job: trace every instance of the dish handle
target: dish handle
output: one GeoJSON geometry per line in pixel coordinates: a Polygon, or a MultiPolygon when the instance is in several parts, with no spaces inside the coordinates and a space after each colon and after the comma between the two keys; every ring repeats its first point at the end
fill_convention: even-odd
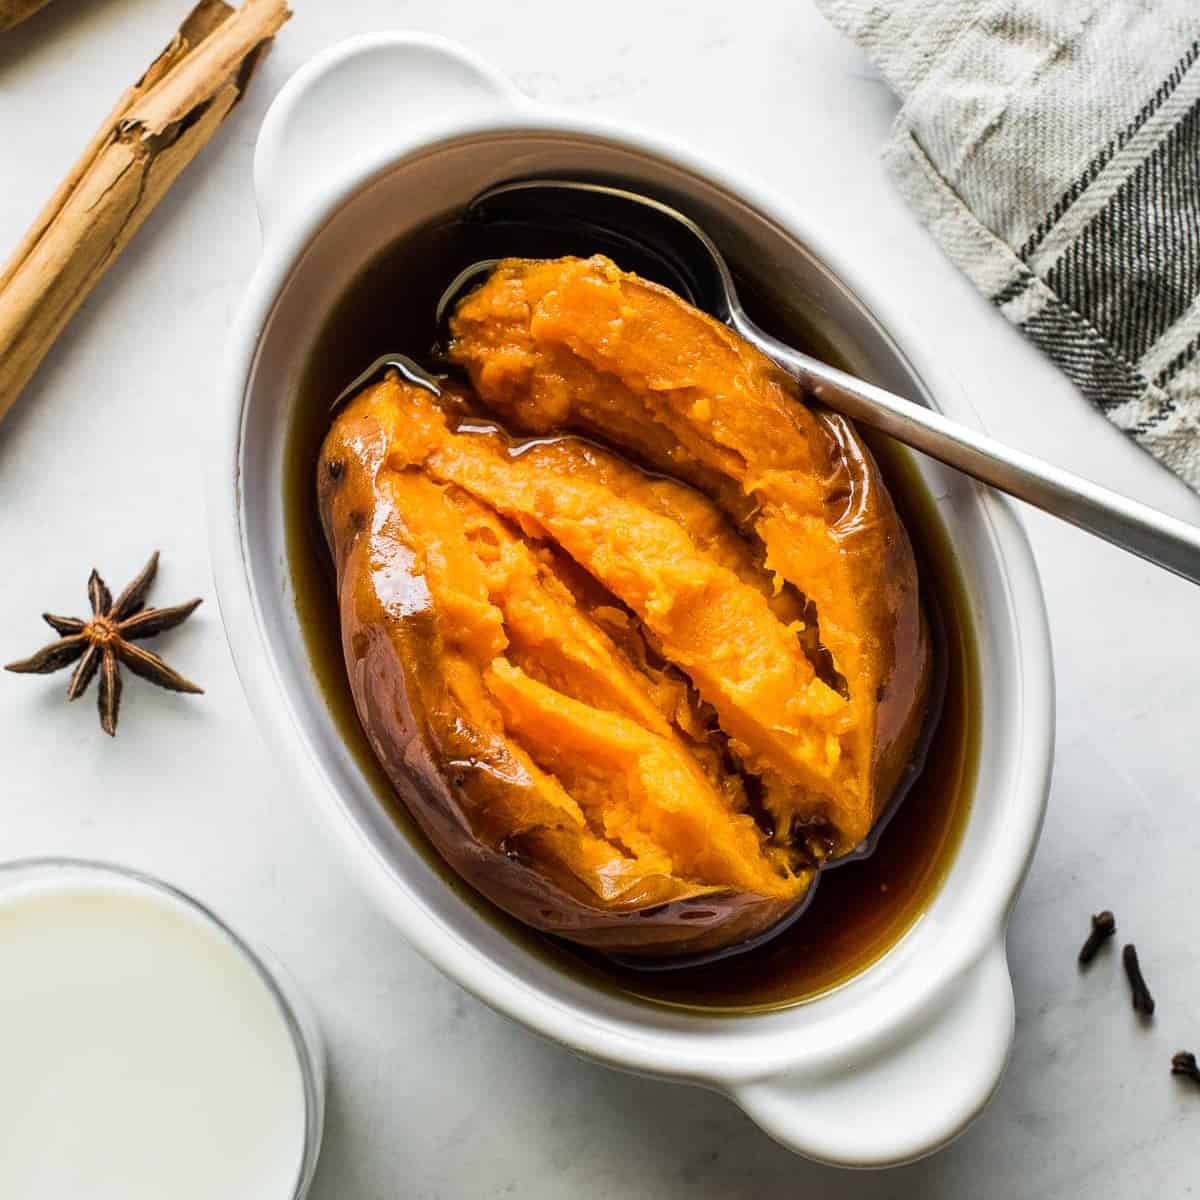
{"type": "Polygon", "coordinates": [[[254,182],[260,221],[265,237],[311,207],[325,191],[428,139],[431,125],[458,126],[482,118],[494,119],[498,110],[517,111],[530,103],[505,76],[462,46],[433,35],[386,31],[347,39],[319,54],[290,77],[267,111],[257,143],[254,162],[254,182]]]}
{"type": "Polygon", "coordinates": [[[982,1111],[1003,1076],[1013,1035],[1015,1004],[1002,939],[953,982],[916,1021],[848,1059],[828,1063],[821,1070],[774,1075],[733,1088],[733,1098],[752,1120],[783,1145],[807,1157],[846,1166],[875,1167],[895,1165],[921,1158],[951,1141],[982,1111]]]}

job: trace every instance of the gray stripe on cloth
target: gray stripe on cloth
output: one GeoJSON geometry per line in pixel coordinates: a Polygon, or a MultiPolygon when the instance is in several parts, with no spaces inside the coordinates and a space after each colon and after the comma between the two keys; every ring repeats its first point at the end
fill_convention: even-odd
{"type": "Polygon", "coordinates": [[[1044,276],[1046,283],[1073,309],[1095,326],[1129,361],[1138,362],[1189,307],[1200,290],[1200,103],[1198,99],[1181,121],[1170,130],[1164,140],[1127,177],[1122,185],[1044,276]]]}
{"type": "Polygon", "coordinates": [[[1200,67],[1183,71],[1179,83],[1130,138],[1119,148],[1058,220],[1047,229],[1044,239],[1026,258],[1032,269],[1044,276],[1122,188],[1130,176],[1171,134],[1200,98],[1200,67]]]}
{"type": "MultiPolygon", "coordinates": [[[[1036,312],[1021,323],[1020,327],[1042,351],[1052,358],[1093,404],[1105,412],[1139,401],[1147,395],[1149,384],[1124,360],[1113,354],[1102,336],[1079,315],[1052,295],[1036,312]]],[[[1158,405],[1167,403],[1164,395],[1158,405]]]]}
{"type": "Polygon", "coordinates": [[[1019,250],[1020,257],[1028,261],[1050,231],[1112,160],[1162,107],[1173,95],[1181,81],[1200,56],[1200,38],[1191,45],[1180,61],[1131,122],[1093,158],[1084,172],[1075,179],[1019,250]]]}
{"type": "Polygon", "coordinates": [[[1182,370],[1188,366],[1200,356],[1200,333],[1197,334],[1176,354],[1169,360],[1162,370],[1155,375],[1153,381],[1156,386],[1164,386],[1169,382],[1182,370]]]}

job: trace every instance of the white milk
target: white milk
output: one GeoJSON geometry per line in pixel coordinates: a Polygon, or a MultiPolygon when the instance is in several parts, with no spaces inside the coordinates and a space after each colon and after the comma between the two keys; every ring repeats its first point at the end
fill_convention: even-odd
{"type": "Polygon", "coordinates": [[[114,878],[111,882],[30,883],[0,891],[0,1198],[47,1200],[290,1200],[299,1177],[305,1129],[304,1086],[297,1050],[278,1003],[256,969],[221,931],[187,906],[155,890],[114,878]]]}

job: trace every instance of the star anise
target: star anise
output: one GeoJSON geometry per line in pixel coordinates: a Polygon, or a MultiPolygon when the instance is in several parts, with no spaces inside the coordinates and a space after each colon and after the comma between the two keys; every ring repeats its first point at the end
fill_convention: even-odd
{"type": "Polygon", "coordinates": [[[172,669],[157,655],[136,645],[137,641],[157,635],[182,623],[201,602],[200,598],[169,608],[145,608],[145,597],[158,569],[159,553],[155,552],[143,569],[114,602],[108,587],[94,568],[87,583],[92,612],[91,619],[63,617],[45,612],[43,619],[61,635],[60,639],[46,646],[27,659],[6,665],[6,670],[22,673],[49,674],[78,661],[66,692],[69,702],[83,695],[98,672],[100,677],[98,703],[101,726],[106,733],[115,737],[122,687],[119,665],[161,687],[178,692],[201,694],[204,690],[172,669]]]}

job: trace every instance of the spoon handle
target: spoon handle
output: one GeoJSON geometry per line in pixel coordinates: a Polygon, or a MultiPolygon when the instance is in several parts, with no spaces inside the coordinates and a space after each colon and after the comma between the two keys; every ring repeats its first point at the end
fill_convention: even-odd
{"type": "Polygon", "coordinates": [[[1199,528],[999,442],[962,424],[814,359],[767,335],[738,313],[737,329],[801,383],[817,402],[864,425],[880,431],[968,475],[1196,583],[1200,583],[1200,532],[1199,528]]]}

